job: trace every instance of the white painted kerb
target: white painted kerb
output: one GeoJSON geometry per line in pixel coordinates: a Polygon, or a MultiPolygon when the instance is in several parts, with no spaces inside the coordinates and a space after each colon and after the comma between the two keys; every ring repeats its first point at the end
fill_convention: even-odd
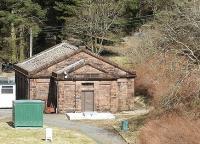
{"type": "Polygon", "coordinates": [[[85,112],[81,113],[66,113],[66,117],[67,116],[69,120],[85,120],[83,119],[98,120],[111,119],[115,119],[115,116],[112,114],[108,112],[109,113],[105,113],[91,112],[85,112]]]}

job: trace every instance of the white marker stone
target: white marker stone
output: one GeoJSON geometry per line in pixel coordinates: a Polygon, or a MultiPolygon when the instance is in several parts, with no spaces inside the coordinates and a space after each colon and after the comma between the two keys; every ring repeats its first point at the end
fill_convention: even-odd
{"type": "Polygon", "coordinates": [[[46,134],[45,141],[49,141],[48,140],[52,141],[53,140],[52,135],[53,135],[53,131],[52,128],[46,128],[46,134]]]}

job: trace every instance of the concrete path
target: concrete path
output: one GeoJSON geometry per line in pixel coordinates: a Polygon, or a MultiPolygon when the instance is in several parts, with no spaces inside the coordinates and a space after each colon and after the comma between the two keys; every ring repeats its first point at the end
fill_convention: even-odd
{"type": "Polygon", "coordinates": [[[12,116],[12,109],[0,109],[0,119],[8,118],[12,116]]]}
{"type": "Polygon", "coordinates": [[[65,118],[65,116],[61,115],[45,115],[44,122],[46,125],[51,126],[64,128],[72,130],[75,130],[82,133],[91,138],[99,144],[126,144],[126,142],[116,133],[109,131],[105,129],[89,125],[81,123],[77,121],[70,121],[65,118]]]}

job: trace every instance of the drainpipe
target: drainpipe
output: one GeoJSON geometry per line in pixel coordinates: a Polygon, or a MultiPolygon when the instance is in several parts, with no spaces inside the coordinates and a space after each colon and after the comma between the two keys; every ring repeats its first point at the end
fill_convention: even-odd
{"type": "Polygon", "coordinates": [[[59,109],[59,90],[58,81],[55,81],[56,93],[55,91],[56,95],[57,104],[56,109],[56,113],[58,113],[59,109]]]}
{"type": "Polygon", "coordinates": [[[30,80],[31,79],[27,78],[27,84],[28,82],[27,86],[28,84],[28,89],[27,92],[28,90],[27,94],[27,98],[30,99],[30,80]]]}

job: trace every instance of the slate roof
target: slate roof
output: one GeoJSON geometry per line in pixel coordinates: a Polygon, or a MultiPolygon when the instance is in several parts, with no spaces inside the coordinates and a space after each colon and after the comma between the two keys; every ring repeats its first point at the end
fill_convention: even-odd
{"type": "Polygon", "coordinates": [[[22,69],[26,70],[27,72],[31,72],[41,68],[47,65],[51,62],[56,60],[67,55],[69,55],[73,53],[74,51],[78,50],[78,47],[71,45],[67,43],[63,43],[56,45],[38,54],[34,56],[29,59],[28,59],[23,62],[17,64],[16,66],[20,67],[22,69]]]}
{"type": "MultiPolygon", "coordinates": [[[[136,72],[134,71],[128,71],[128,70],[118,66],[117,64],[104,58],[93,53],[83,48],[79,48],[77,47],[64,42],[63,43],[56,45],[34,56],[28,59],[23,62],[19,63],[15,65],[14,66],[15,71],[17,71],[23,74],[33,78],[38,78],[38,76],[34,76],[36,73],[51,66],[68,58],[81,52],[83,52],[94,57],[111,65],[124,71],[129,75],[136,77],[136,72]]],[[[75,63],[70,66],[60,70],[56,72],[53,73],[57,74],[61,73],[64,71],[68,70],[70,71],[82,66],[85,63],[82,61],[75,63]]],[[[94,66],[92,67],[97,67],[95,66],[94,66]]]]}

